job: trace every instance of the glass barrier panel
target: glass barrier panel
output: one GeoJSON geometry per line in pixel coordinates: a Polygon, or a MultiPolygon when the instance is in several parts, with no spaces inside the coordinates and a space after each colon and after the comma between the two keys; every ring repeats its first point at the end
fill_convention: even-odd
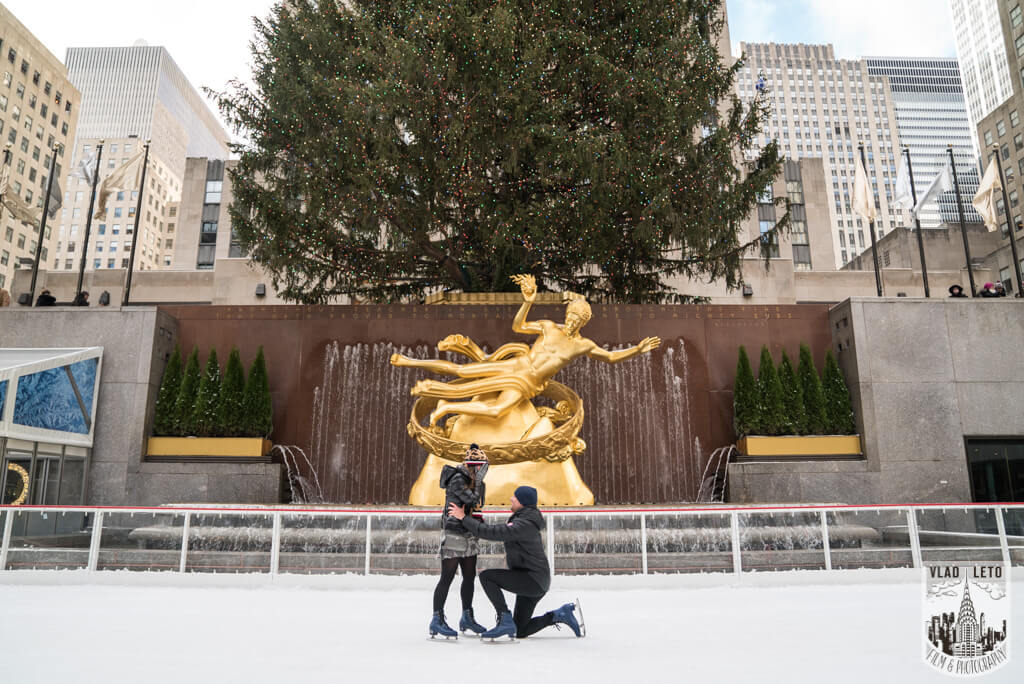
{"type": "Polygon", "coordinates": [[[366,516],[344,515],[318,515],[282,514],[279,567],[280,573],[306,574],[363,573],[365,568],[366,516]]]}
{"type": "Polygon", "coordinates": [[[742,571],[816,570],[825,568],[825,561],[822,531],[819,514],[815,512],[778,510],[742,514],[738,515],[742,571]]]}
{"type": "MultiPolygon", "coordinates": [[[[441,538],[440,513],[424,514],[394,515],[375,515],[371,517],[371,545],[370,572],[380,574],[434,574],[440,571],[439,551],[441,538]]],[[[483,560],[493,561],[494,549],[502,546],[491,542],[481,542],[477,569],[490,566],[481,566],[483,560]]]]}
{"type": "Polygon", "coordinates": [[[95,514],[76,512],[23,510],[25,511],[8,511],[13,517],[12,530],[6,568],[11,570],[20,569],[43,570],[87,568],[88,564],[89,547],[95,514]]]}
{"type": "Polygon", "coordinates": [[[164,571],[178,571],[180,567],[180,555],[184,521],[184,513],[136,512],[109,511],[104,514],[97,565],[97,570],[164,571]]]}
{"type": "Polygon", "coordinates": [[[886,508],[882,509],[859,509],[827,511],[826,516],[829,539],[832,569],[885,568],[913,568],[913,559],[905,509],[886,508]]]}
{"type": "Polygon", "coordinates": [[[269,572],[272,538],[272,515],[255,513],[193,513],[191,517],[189,540],[186,561],[186,570],[192,572],[237,573],[269,572]]]}
{"type": "Polygon", "coordinates": [[[84,503],[82,496],[86,478],[86,453],[84,449],[77,449],[73,447],[68,447],[65,454],[63,469],[60,476],[59,491],[59,504],[72,506],[84,503]]]}
{"type": "Polygon", "coordinates": [[[1012,566],[1024,566],[1024,506],[1002,507],[1003,518],[1007,537],[1007,542],[1012,566]]]}
{"type": "MultiPolygon", "coordinates": [[[[633,574],[642,572],[640,515],[595,513],[579,515],[555,515],[553,519],[554,541],[554,566],[557,575],[587,574],[633,574]]],[[[548,544],[546,528],[542,533],[544,544],[548,544]]]]}
{"type": "Polygon", "coordinates": [[[1002,562],[1002,556],[994,508],[953,508],[921,508],[915,511],[923,562],[991,561],[1002,562]]]}
{"type": "Polygon", "coordinates": [[[706,513],[698,514],[648,513],[646,519],[648,573],[688,573],[733,572],[731,519],[729,514],[706,513]]]}

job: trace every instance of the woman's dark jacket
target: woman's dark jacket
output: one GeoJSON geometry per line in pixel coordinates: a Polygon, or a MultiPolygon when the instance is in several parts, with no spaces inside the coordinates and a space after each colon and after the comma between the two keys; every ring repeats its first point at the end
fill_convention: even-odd
{"type": "Polygon", "coordinates": [[[489,525],[467,516],[463,522],[467,530],[481,539],[501,541],[505,544],[507,567],[512,570],[525,570],[533,578],[545,593],[550,588],[550,569],[540,531],[544,528],[544,521],[539,509],[532,507],[525,507],[514,513],[505,524],[489,525]]]}
{"type": "Polygon", "coordinates": [[[471,477],[465,466],[460,465],[456,467],[446,465],[442,468],[440,479],[440,486],[445,489],[445,503],[442,518],[442,527],[448,531],[463,535],[467,534],[467,530],[461,521],[448,515],[449,504],[454,503],[465,509],[468,516],[481,509],[484,504],[486,487],[481,477],[476,483],[475,489],[470,487],[471,477]]]}

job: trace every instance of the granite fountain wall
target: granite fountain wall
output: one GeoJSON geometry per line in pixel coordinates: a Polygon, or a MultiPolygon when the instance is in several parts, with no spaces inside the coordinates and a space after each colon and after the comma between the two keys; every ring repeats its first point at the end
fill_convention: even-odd
{"type": "MultiPolygon", "coordinates": [[[[424,452],[407,436],[406,427],[413,400],[408,390],[426,372],[391,367],[387,359],[396,351],[423,358],[436,356],[435,344],[451,333],[463,333],[490,350],[508,341],[531,341],[510,331],[516,306],[361,306],[161,307],[176,322],[178,338],[186,352],[197,344],[203,356],[214,346],[223,359],[236,344],[247,363],[263,344],[267,358],[274,408],[274,443],[300,447],[316,473],[302,472],[305,482],[316,482],[326,502],[365,504],[404,503],[424,460],[424,452]]],[[[795,359],[801,341],[810,344],[820,365],[829,342],[828,309],[823,305],[771,306],[650,306],[594,305],[594,317],[583,333],[605,347],[619,348],[653,335],[663,338],[662,348],[649,355],[611,366],[584,358],[557,376],[582,396],[586,415],[581,435],[589,447],[576,463],[600,504],[685,502],[694,500],[708,456],[716,447],[732,444],[732,390],[738,345],[745,344],[755,360],[761,345],[768,344],[777,358],[784,347],[795,359]]],[[[563,319],[563,307],[535,306],[530,318],[563,319]]],[[[310,469],[302,457],[295,460],[301,471],[310,469]]]]}

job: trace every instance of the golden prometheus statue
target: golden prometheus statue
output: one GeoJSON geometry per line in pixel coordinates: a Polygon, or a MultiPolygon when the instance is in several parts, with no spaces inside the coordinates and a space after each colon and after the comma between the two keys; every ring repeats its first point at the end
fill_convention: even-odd
{"type": "Polygon", "coordinates": [[[590,306],[580,294],[564,293],[568,301],[564,325],[549,320],[527,321],[527,316],[538,291],[533,275],[516,275],[511,279],[520,286],[524,301],[511,325],[515,333],[537,336],[532,346],[522,343],[507,343],[488,356],[471,339],[459,334],[450,335],[437,345],[438,350],[458,352],[473,361],[462,364],[441,360],[416,360],[397,353],[391,356],[392,365],[418,368],[457,378],[453,381],[421,380],[410,391],[416,397],[408,429],[410,435],[428,451],[427,460],[409,495],[410,505],[442,505],[444,494],[437,482],[445,461],[460,462],[469,444],[475,442],[487,452],[491,465],[487,480],[489,504],[508,504],[516,486],[527,483],[537,489],[539,503],[549,505],[594,505],[594,495],[581,478],[572,459],[587,447],[578,434],[583,422],[582,400],[569,388],[551,379],[563,368],[581,355],[616,364],[659,347],[660,339],[652,336],[627,349],[609,352],[579,333],[592,316],[590,306]],[[535,406],[532,400],[541,395],[555,402],[555,407],[535,406]],[[442,426],[441,418],[453,415],[442,426]]]}

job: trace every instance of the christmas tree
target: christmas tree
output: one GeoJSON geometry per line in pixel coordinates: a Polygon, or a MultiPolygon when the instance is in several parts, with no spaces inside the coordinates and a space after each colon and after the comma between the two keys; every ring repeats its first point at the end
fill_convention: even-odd
{"type": "Polygon", "coordinates": [[[175,405],[177,401],[182,381],[182,368],[180,348],[176,346],[164,370],[155,409],[153,433],[157,436],[175,436],[175,405]]]}
{"type": "Polygon", "coordinates": [[[787,425],[785,414],[783,389],[777,373],[768,346],[763,346],[761,352],[758,380],[759,401],[761,414],[760,434],[767,435],[776,435],[785,434],[787,425]]]}
{"type": "Polygon", "coordinates": [[[192,424],[196,436],[205,437],[218,436],[218,429],[217,414],[219,402],[220,378],[220,369],[215,348],[211,349],[205,369],[200,380],[192,415],[192,424]]]}
{"type": "Polygon", "coordinates": [[[783,402],[786,427],[784,434],[795,435],[807,435],[807,418],[802,389],[790,360],[784,349],[778,369],[778,373],[783,392],[783,402]]]}
{"type": "Polygon", "coordinates": [[[759,391],[757,383],[754,377],[745,347],[741,345],[739,349],[735,383],[733,396],[734,402],[734,428],[737,438],[752,434],[757,434],[760,426],[759,391]]]}
{"type": "Polygon", "coordinates": [[[200,371],[198,357],[198,348],[194,347],[187,361],[174,409],[174,420],[175,436],[188,436],[195,435],[195,429],[193,423],[193,409],[195,405],[196,394],[200,381],[200,371]]]}
{"type": "Polygon", "coordinates": [[[848,388],[840,368],[831,350],[827,350],[826,361],[823,376],[823,393],[825,400],[825,409],[828,428],[831,434],[844,435],[855,434],[856,430],[853,412],[848,388]]]}
{"type": "Polygon", "coordinates": [[[243,399],[245,384],[244,373],[238,349],[232,347],[220,387],[219,402],[217,412],[217,425],[222,436],[229,437],[240,437],[244,435],[245,425],[245,417],[243,411],[243,399]]]}
{"type": "Polygon", "coordinates": [[[250,368],[246,382],[243,398],[243,414],[245,418],[245,436],[254,437],[268,438],[273,428],[273,412],[269,387],[269,381],[262,345],[250,368]]]}
{"type": "MultiPolygon", "coordinates": [[[[748,104],[740,103],[733,84],[743,64],[719,53],[725,14],[722,0],[609,0],[600,3],[561,0],[509,3],[475,0],[347,1],[294,0],[277,4],[266,19],[255,23],[252,86],[237,81],[216,97],[224,117],[245,141],[234,146],[239,164],[229,172],[235,196],[230,211],[234,231],[286,300],[319,304],[343,295],[384,302],[438,290],[510,291],[512,273],[533,273],[543,289],[571,290],[624,302],[686,301],[667,284],[677,276],[711,279],[737,287],[742,255],[770,247],[761,237],[747,241],[739,226],[782,169],[778,147],[770,142],[751,161],[742,161],[770,112],[764,89],[748,104]]],[[[788,227],[786,211],[771,235],[788,227]]]]}
{"type": "Polygon", "coordinates": [[[816,435],[829,434],[822,385],[809,348],[806,344],[801,344],[797,372],[800,385],[803,393],[807,424],[807,434],[816,435]]]}

